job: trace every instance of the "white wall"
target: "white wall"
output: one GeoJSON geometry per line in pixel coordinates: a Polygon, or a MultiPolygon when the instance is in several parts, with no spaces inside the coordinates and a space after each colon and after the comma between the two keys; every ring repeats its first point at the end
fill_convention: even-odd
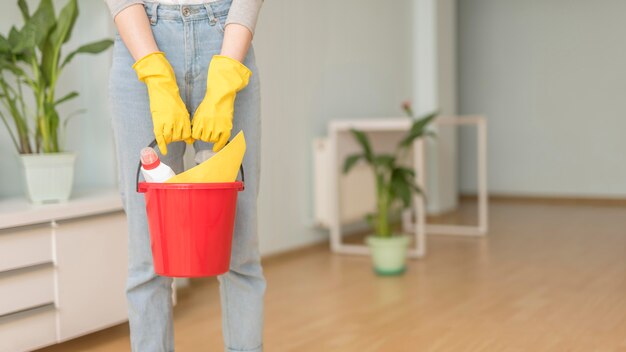
{"type": "MultiPolygon", "coordinates": [[[[65,150],[78,152],[75,179],[75,190],[92,187],[113,187],[116,183],[116,176],[111,126],[108,108],[107,93],[108,75],[110,63],[110,52],[95,56],[91,55],[78,55],[62,74],[57,91],[58,98],[75,89],[81,95],[74,100],[63,105],[59,110],[61,116],[83,108],[87,110],[85,114],[74,117],[68,124],[68,136],[65,150]]],[[[88,42],[112,37],[110,16],[103,1],[79,1],[80,14],[70,41],[64,49],[66,53],[88,42]]],[[[23,195],[22,175],[16,152],[3,125],[0,129],[0,186],[0,198],[23,195]]],[[[14,23],[21,28],[22,20],[15,0],[3,2],[0,6],[0,33],[6,34],[14,23]]],[[[66,0],[54,0],[57,13],[65,4],[66,0]]],[[[28,1],[32,13],[40,1],[28,1]]]]}
{"type": "Polygon", "coordinates": [[[263,152],[261,189],[259,214],[262,252],[269,253],[303,245],[326,237],[326,232],[313,229],[311,141],[313,137],[325,135],[327,121],[331,118],[401,116],[400,102],[411,97],[411,1],[405,0],[392,2],[353,0],[340,1],[272,0],[265,1],[254,40],[262,85],[263,152]]]}
{"type": "MultiPolygon", "coordinates": [[[[492,193],[531,195],[626,197],[626,164],[623,159],[626,143],[623,133],[626,128],[626,69],[626,48],[624,44],[626,2],[619,0],[605,0],[600,3],[584,0],[463,0],[459,2],[459,31],[460,109],[462,113],[486,113],[489,125],[489,187],[492,193]]],[[[463,133],[460,143],[462,191],[475,192],[475,143],[471,134],[463,133]]]]}
{"type": "MultiPolygon", "coordinates": [[[[347,1],[267,0],[262,10],[254,42],[262,85],[262,111],[263,127],[262,176],[259,208],[260,247],[264,254],[286,250],[326,238],[326,232],[313,229],[311,144],[313,137],[325,134],[327,121],[333,118],[403,115],[399,105],[412,95],[411,58],[411,0],[396,1],[393,5],[379,1],[347,1]]],[[[64,77],[59,94],[73,87],[81,92],[81,96],[71,107],[87,107],[90,113],[72,122],[68,149],[81,153],[77,167],[77,187],[87,187],[99,184],[112,187],[115,183],[113,148],[107,103],[107,89],[109,54],[77,58],[64,77]],[[104,163],[94,162],[95,157],[104,163]]],[[[103,1],[81,1],[81,15],[70,46],[106,36],[111,21],[103,1]]],[[[19,195],[23,191],[16,184],[21,181],[17,162],[4,131],[0,129],[0,162],[12,166],[1,173],[0,195],[19,195]]],[[[3,5],[0,14],[0,30],[6,31],[19,14],[14,6],[3,5]]]]}

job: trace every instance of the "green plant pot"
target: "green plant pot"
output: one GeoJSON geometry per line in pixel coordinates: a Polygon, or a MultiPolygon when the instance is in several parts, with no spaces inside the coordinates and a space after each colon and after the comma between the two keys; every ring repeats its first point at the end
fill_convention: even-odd
{"type": "Polygon", "coordinates": [[[23,154],[19,156],[21,163],[23,167],[28,198],[35,204],[63,202],[68,201],[73,185],[74,167],[76,156],[74,153],[50,153],[48,154],[23,154]]]}
{"type": "Polygon", "coordinates": [[[374,271],[379,275],[386,276],[400,275],[404,273],[406,269],[407,250],[409,242],[409,237],[405,235],[400,235],[391,237],[369,236],[366,238],[366,242],[370,248],[372,257],[374,271]]]}

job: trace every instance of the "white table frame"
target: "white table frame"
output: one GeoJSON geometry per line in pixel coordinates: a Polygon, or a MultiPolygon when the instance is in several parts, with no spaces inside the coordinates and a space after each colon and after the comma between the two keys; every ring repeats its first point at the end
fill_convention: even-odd
{"type": "MultiPolygon", "coordinates": [[[[438,117],[434,123],[438,126],[476,126],[477,137],[477,161],[478,165],[477,170],[478,188],[478,226],[464,225],[452,225],[426,224],[426,234],[431,235],[479,236],[486,236],[488,229],[488,201],[487,178],[487,125],[485,117],[476,115],[477,116],[438,117]]],[[[410,211],[405,211],[403,215],[403,228],[410,229],[415,225],[411,223],[411,215],[410,211]]]]}
{"type": "MultiPolygon", "coordinates": [[[[479,226],[433,225],[427,225],[424,198],[420,195],[414,195],[414,207],[404,212],[403,217],[403,225],[405,229],[414,229],[415,246],[409,249],[408,256],[412,258],[422,258],[426,253],[426,234],[439,234],[473,236],[484,236],[487,232],[488,217],[487,196],[486,119],[482,116],[460,116],[448,117],[440,116],[433,122],[437,125],[476,125],[478,134],[478,176],[479,226]],[[410,220],[414,215],[415,221],[410,220]]],[[[384,118],[380,119],[354,120],[334,120],[329,123],[329,136],[332,174],[331,181],[330,224],[329,222],[331,250],[336,253],[358,255],[369,255],[369,248],[365,245],[346,244],[342,242],[342,229],[340,218],[339,180],[341,173],[341,164],[338,158],[338,138],[340,133],[348,131],[353,128],[366,132],[406,131],[410,128],[412,120],[405,118],[384,118]]],[[[416,183],[425,190],[425,141],[421,139],[413,143],[413,160],[416,173],[416,183]]]]}

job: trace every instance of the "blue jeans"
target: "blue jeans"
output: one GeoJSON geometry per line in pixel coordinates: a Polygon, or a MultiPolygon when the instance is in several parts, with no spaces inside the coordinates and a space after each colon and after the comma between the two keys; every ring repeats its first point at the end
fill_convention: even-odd
{"type": "MultiPolygon", "coordinates": [[[[139,151],[154,139],[147,89],[138,79],[132,67],[134,60],[118,35],[115,42],[110,81],[110,95],[113,117],[113,125],[119,172],[119,184],[129,228],[129,262],[127,293],[132,350],[143,352],[174,351],[171,293],[172,279],[156,275],[153,268],[149,235],[143,195],[136,193],[134,173],[139,162],[139,151]]],[[[246,178],[246,189],[239,194],[230,269],[226,274],[219,276],[224,344],[227,351],[262,351],[263,299],[266,285],[261,266],[257,234],[257,199],[260,169],[260,112],[259,81],[252,47],[243,63],[253,72],[248,86],[236,96],[233,135],[241,129],[245,132],[247,147],[244,163],[246,178]]],[[[191,116],[205,95],[207,68],[213,55],[219,54],[223,40],[224,26],[231,0],[219,0],[201,5],[183,6],[146,3],[145,7],[152,24],[152,30],[159,48],[164,52],[174,69],[182,98],[191,116]]],[[[161,159],[178,173],[183,170],[184,141],[168,144],[168,155],[161,159]]],[[[208,144],[197,141],[193,145],[196,151],[211,148],[208,144]]]]}

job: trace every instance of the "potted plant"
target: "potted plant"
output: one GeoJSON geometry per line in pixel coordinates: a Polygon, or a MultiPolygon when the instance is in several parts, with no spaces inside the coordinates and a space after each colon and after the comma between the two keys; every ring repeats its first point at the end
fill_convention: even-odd
{"type": "MultiPolygon", "coordinates": [[[[394,232],[391,221],[400,210],[409,207],[414,194],[421,193],[421,189],[416,183],[414,170],[406,165],[409,148],[416,139],[433,133],[426,130],[427,126],[435,117],[436,112],[421,118],[415,119],[406,135],[401,139],[393,153],[386,153],[376,154],[372,149],[368,137],[361,131],[352,128],[351,132],[363,151],[346,157],[342,172],[347,173],[360,161],[364,161],[371,169],[374,174],[376,189],[376,213],[366,215],[367,222],[373,228],[374,233],[366,238],[366,242],[370,248],[372,255],[374,270],[378,275],[400,275],[406,270],[406,256],[409,239],[409,235],[394,232]]],[[[404,103],[403,108],[409,117],[413,118],[413,114],[409,103],[404,103]]]]}
{"type": "Polygon", "coordinates": [[[72,188],[75,153],[64,152],[60,140],[62,129],[69,120],[67,115],[63,124],[57,110],[59,105],[77,97],[78,93],[73,91],[59,98],[56,95],[56,85],[63,69],[77,54],[84,53],[96,54],[105,50],[114,43],[108,39],[84,45],[66,55],[62,55],[62,48],[69,40],[79,12],[77,0],[69,0],[56,17],[52,0],[41,0],[36,10],[31,15],[25,0],[17,0],[24,22],[21,30],[13,26],[7,35],[0,35],[0,102],[4,110],[0,109],[0,116],[18,153],[23,166],[29,198],[36,203],[68,200],[72,188]],[[26,104],[26,88],[32,93],[34,104],[26,104]]]}

